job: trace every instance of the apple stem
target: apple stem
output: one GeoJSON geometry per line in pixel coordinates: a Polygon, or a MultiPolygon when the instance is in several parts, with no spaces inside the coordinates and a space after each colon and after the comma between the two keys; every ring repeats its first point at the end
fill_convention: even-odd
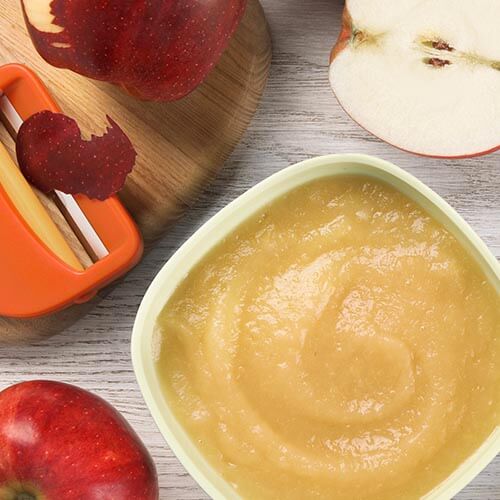
{"type": "Polygon", "coordinates": [[[37,498],[30,494],[25,492],[20,492],[22,493],[17,493],[15,500],[37,500],[35,499],[37,498]]]}

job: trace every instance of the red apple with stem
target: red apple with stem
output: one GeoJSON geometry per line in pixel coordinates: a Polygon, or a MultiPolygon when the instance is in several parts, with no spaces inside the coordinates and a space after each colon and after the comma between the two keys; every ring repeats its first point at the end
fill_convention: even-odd
{"type": "Polygon", "coordinates": [[[35,47],[43,58],[54,66],[69,69],[88,77],[117,84],[133,95],[146,100],[170,101],[182,98],[198,86],[218,61],[236,28],[245,10],[246,0],[106,0],[21,0],[26,23],[35,47]]]}
{"type": "Polygon", "coordinates": [[[0,392],[0,500],[7,500],[140,500],[157,500],[159,496],[155,467],[146,449],[124,418],[110,405],[102,399],[82,389],[64,383],[45,381],[31,381],[12,386],[0,392]]]}

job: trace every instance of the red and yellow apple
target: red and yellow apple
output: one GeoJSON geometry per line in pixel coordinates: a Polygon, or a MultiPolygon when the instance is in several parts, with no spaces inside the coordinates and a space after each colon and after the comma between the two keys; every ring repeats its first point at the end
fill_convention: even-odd
{"type": "Polygon", "coordinates": [[[100,398],[82,389],[62,383],[46,381],[33,381],[15,385],[0,392],[0,500],[60,500],[69,499],[102,500],[157,500],[159,496],[155,467],[146,449],[124,418],[110,405],[100,398]]]}
{"type": "Polygon", "coordinates": [[[331,55],[330,70],[330,83],[341,105],[354,120],[376,136],[402,149],[424,155],[439,157],[467,157],[487,153],[500,148],[500,3],[496,0],[437,0],[424,2],[416,0],[346,0],[341,33],[331,55]]]}
{"type": "Polygon", "coordinates": [[[245,10],[246,0],[141,0],[21,0],[26,23],[33,42],[40,55],[48,62],[57,67],[69,69],[88,77],[117,84],[133,95],[146,100],[170,101],[182,98],[198,86],[218,61],[236,28],[245,10]]]}

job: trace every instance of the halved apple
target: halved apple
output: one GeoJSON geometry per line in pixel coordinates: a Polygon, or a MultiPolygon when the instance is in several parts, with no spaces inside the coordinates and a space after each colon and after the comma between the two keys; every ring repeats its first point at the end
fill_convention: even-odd
{"type": "Polygon", "coordinates": [[[500,148],[500,2],[496,0],[431,0],[346,0],[342,32],[331,54],[330,69],[330,82],[339,102],[348,114],[363,127],[383,140],[407,151],[434,157],[470,157],[488,153],[500,148]]]}

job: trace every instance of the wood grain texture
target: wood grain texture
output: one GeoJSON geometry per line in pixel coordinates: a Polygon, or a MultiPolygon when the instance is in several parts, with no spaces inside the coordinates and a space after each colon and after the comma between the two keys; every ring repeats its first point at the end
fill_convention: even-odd
{"type": "MultiPolygon", "coordinates": [[[[192,204],[206,185],[212,180],[244,133],[256,109],[267,78],[271,54],[269,32],[259,0],[250,0],[242,21],[222,58],[203,84],[187,97],[179,101],[170,103],[146,103],[126,95],[114,86],[90,80],[74,73],[53,68],[43,61],[34,49],[27,34],[18,0],[0,0],[0,64],[11,62],[25,63],[35,70],[45,83],[65,113],[76,118],[85,136],[103,131],[107,125],[106,114],[117,121],[130,138],[138,153],[137,163],[120,196],[140,228],[147,249],[151,248],[172,222],[179,218],[183,211],[192,204]]],[[[65,329],[95,306],[108,291],[105,290],[89,303],[71,307],[59,313],[31,320],[14,320],[0,317],[0,339],[6,342],[28,341],[53,335],[65,329]]],[[[52,213],[55,205],[45,198],[46,204],[52,213]]]]}
{"type": "MultiPolygon", "coordinates": [[[[145,406],[134,377],[130,361],[130,336],[135,313],[148,284],[166,260],[200,225],[230,201],[260,180],[292,163],[321,154],[355,152],[372,154],[396,163],[418,177],[445,198],[466,219],[489,246],[496,256],[500,258],[500,153],[476,159],[453,161],[444,161],[422,158],[399,151],[373,138],[348,118],[337,103],[328,86],[327,64],[331,46],[338,34],[342,4],[341,0],[262,0],[273,36],[273,64],[263,101],[249,129],[213,185],[207,188],[199,201],[162,239],[158,245],[110,296],[78,323],[62,334],[32,346],[20,347],[0,347],[0,389],[17,382],[37,378],[56,379],[80,385],[106,398],[120,410],[139,433],[153,455],[159,472],[162,500],[199,500],[206,497],[166,446],[145,406]]],[[[500,500],[500,458],[497,458],[473,483],[456,497],[460,500],[500,500]]]]}

